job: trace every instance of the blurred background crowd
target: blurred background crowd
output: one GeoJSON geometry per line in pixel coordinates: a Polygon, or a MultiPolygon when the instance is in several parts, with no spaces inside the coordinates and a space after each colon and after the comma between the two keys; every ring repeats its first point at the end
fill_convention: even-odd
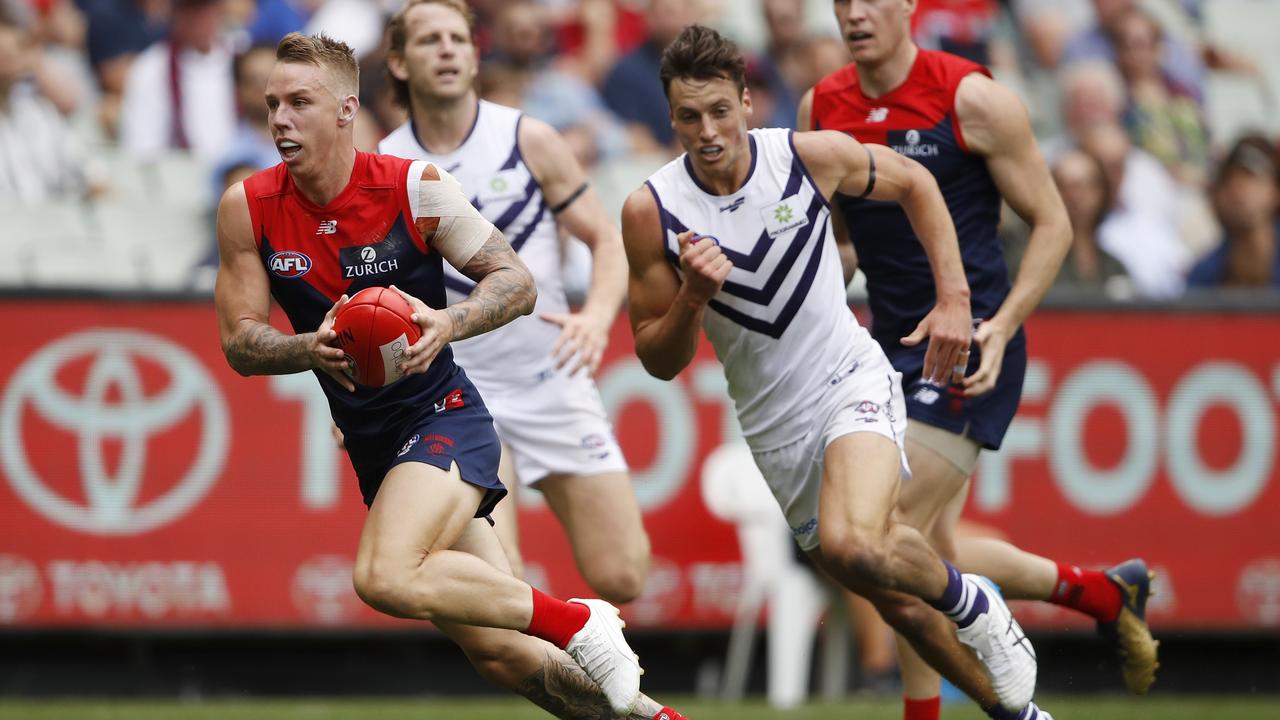
{"type": "MultiPolygon", "coordinates": [[[[290,31],[325,32],[351,44],[363,63],[358,144],[367,151],[406,118],[386,86],[383,27],[398,0],[0,0],[0,287],[208,290],[216,263],[210,212],[223,187],[279,160],[267,130],[263,90],[278,39],[290,31]]],[[[1265,0],[920,0],[913,27],[919,43],[981,61],[1023,96],[1074,225],[1074,242],[1058,284],[1115,300],[1169,300],[1200,288],[1280,289],[1280,254],[1277,250],[1280,51],[1272,36],[1280,23],[1280,2],[1265,0]]],[[[736,39],[749,56],[748,82],[759,126],[793,126],[798,98],[819,79],[849,61],[828,0],[473,0],[482,65],[478,87],[485,98],[521,108],[562,131],[612,210],[648,173],[678,153],[657,71],[660,50],[689,22],[709,23],[736,39]]],[[[1010,212],[1002,230],[1015,265],[1026,233],[1010,212]]],[[[568,242],[567,262],[583,263],[568,242]]]]}

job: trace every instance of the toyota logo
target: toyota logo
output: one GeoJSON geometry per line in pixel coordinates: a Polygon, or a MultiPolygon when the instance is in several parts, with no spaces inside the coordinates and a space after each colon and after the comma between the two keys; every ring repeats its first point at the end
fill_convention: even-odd
{"type": "Polygon", "coordinates": [[[353,559],[336,555],[317,555],[300,564],[293,576],[291,594],[295,606],[307,619],[320,624],[333,625],[342,623],[352,615],[360,612],[363,606],[352,585],[353,559]]]}
{"type": "Polygon", "coordinates": [[[26,619],[35,613],[39,608],[42,594],[40,575],[35,565],[25,558],[13,555],[0,554],[0,624],[13,624],[26,619]]]}
{"type": "Polygon", "coordinates": [[[223,469],[228,443],[228,417],[224,400],[205,368],[189,351],[161,337],[131,329],[83,331],[57,340],[34,353],[12,376],[0,406],[0,455],[6,475],[19,496],[47,518],[78,531],[106,535],[138,534],[160,527],[181,516],[202,499],[223,469]],[[74,435],[74,463],[83,492],[76,500],[52,487],[67,488],[67,482],[49,483],[59,478],[42,477],[28,457],[22,429],[28,405],[45,424],[74,435]],[[160,476],[147,462],[149,438],[192,418],[196,412],[201,427],[195,459],[178,478],[160,476]],[[58,382],[63,368],[88,364],[78,396],[58,382]],[[167,372],[168,384],[149,394],[140,365],[158,366],[167,372]],[[118,459],[109,465],[103,447],[108,443],[118,449],[118,459]]]}

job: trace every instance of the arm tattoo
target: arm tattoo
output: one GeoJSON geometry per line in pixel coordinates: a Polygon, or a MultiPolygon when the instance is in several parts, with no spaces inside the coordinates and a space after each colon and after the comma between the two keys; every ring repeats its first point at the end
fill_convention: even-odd
{"type": "Polygon", "coordinates": [[[478,283],[467,299],[446,309],[454,324],[454,339],[463,339],[489,331],[532,311],[537,295],[531,275],[514,250],[507,243],[499,230],[495,229],[479,250],[459,271],[478,283]]]}
{"type": "Polygon", "coordinates": [[[255,322],[236,333],[227,343],[224,353],[231,367],[242,375],[288,374],[311,369],[309,358],[306,351],[307,335],[287,335],[265,323],[255,322]]]}
{"type": "MultiPolygon", "coordinates": [[[[600,689],[587,677],[583,671],[566,656],[558,657],[549,652],[542,667],[515,688],[516,692],[561,720],[614,720],[612,710],[600,689]]],[[[662,707],[642,693],[636,707],[624,720],[650,720],[662,707]]]]}

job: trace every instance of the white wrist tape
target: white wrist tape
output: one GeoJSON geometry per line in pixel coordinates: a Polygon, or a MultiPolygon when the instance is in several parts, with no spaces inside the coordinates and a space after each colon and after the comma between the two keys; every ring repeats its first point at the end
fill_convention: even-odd
{"type": "Polygon", "coordinates": [[[467,199],[459,182],[446,171],[425,161],[416,161],[410,165],[407,181],[408,198],[414,219],[437,218],[438,222],[433,234],[425,239],[453,266],[460,269],[476,254],[496,229],[467,199]]]}

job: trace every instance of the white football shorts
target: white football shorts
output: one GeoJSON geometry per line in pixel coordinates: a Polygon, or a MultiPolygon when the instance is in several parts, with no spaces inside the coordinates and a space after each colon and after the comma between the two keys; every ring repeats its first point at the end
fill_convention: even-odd
{"type": "Polygon", "coordinates": [[[803,550],[810,550],[818,545],[819,503],[826,447],[839,437],[856,432],[877,433],[893,441],[899,449],[903,479],[909,476],[904,440],[907,427],[906,407],[900,384],[901,374],[894,370],[878,345],[870,342],[860,353],[856,370],[831,386],[816,404],[812,428],[799,440],[775,449],[752,453],[755,461],[783,512],[795,540],[803,550]]]}
{"type": "Polygon", "coordinates": [[[571,377],[567,368],[549,369],[518,385],[486,383],[471,376],[493,418],[498,435],[511,454],[521,486],[530,486],[552,474],[585,476],[628,471],[628,467],[617,441],[594,381],[583,370],[571,377]]]}

